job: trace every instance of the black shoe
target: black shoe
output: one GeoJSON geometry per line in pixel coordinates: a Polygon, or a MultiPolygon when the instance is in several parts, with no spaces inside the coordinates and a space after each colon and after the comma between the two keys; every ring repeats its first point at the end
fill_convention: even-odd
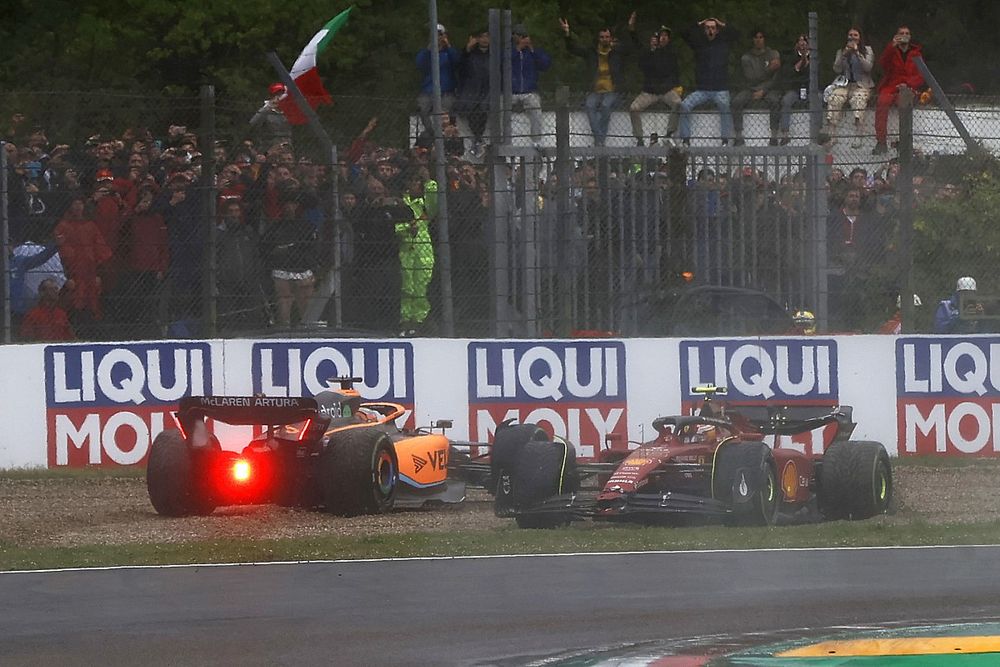
{"type": "MultiPolygon", "coordinates": [[[[746,141],[742,138],[736,138],[733,142],[733,147],[744,146],[746,141]]],[[[725,145],[725,142],[722,144],[725,145]]]]}
{"type": "Polygon", "coordinates": [[[778,146],[778,139],[772,137],[769,141],[769,146],[778,146]]]}
{"type": "Polygon", "coordinates": [[[788,137],[784,137],[780,139],[779,144],[780,146],[784,146],[789,144],[790,140],[788,137]]]}
{"type": "Polygon", "coordinates": [[[879,155],[886,154],[888,150],[886,143],[882,142],[878,142],[875,146],[872,151],[872,155],[879,155]]]}
{"type": "Polygon", "coordinates": [[[645,145],[643,138],[639,137],[641,138],[637,138],[637,146],[642,147],[645,145]]]}
{"type": "Polygon", "coordinates": [[[722,139],[721,145],[724,147],[728,146],[729,144],[729,140],[727,139],[722,139]]]}
{"type": "Polygon", "coordinates": [[[689,138],[685,138],[683,139],[682,140],[682,144],[685,146],[690,146],[690,140],[689,138]]]}

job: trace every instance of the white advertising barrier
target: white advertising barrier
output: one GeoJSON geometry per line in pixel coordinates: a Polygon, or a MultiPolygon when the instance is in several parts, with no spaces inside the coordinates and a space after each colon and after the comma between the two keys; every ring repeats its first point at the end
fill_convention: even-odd
{"type": "MultiPolygon", "coordinates": [[[[691,410],[700,400],[691,387],[709,382],[729,388],[729,402],[737,405],[766,403],[852,405],[858,426],[854,438],[882,441],[892,454],[998,455],[1000,439],[992,425],[1000,423],[1000,375],[1000,339],[989,337],[946,338],[932,337],[840,336],[727,339],[464,340],[460,339],[245,340],[2,346],[0,468],[142,465],[155,434],[173,424],[172,413],[180,396],[200,394],[290,396],[312,395],[335,385],[330,378],[352,375],[364,378],[357,387],[364,399],[400,403],[407,409],[400,425],[424,427],[439,419],[453,420],[452,438],[487,441],[502,420],[538,421],[550,432],[578,444],[581,457],[593,457],[596,447],[651,440],[654,417],[691,410]]],[[[773,443],[819,453],[828,440],[830,428],[773,443]]],[[[227,448],[237,448],[249,441],[244,429],[222,430],[219,437],[227,448]]]]}

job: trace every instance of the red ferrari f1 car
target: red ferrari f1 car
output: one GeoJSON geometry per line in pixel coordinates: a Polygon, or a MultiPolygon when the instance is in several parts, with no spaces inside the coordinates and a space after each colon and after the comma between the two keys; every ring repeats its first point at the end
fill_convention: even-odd
{"type": "Polygon", "coordinates": [[[851,408],[788,406],[729,408],[715,396],[724,394],[726,389],[708,386],[694,389],[705,396],[698,415],[660,417],[652,423],[658,437],[631,451],[604,449],[596,462],[577,464],[573,445],[536,438],[509,448],[496,473],[496,514],[514,516],[522,528],[556,527],[578,518],[647,522],[695,517],[714,518],[739,525],[773,525],[781,514],[791,516],[814,507],[824,519],[864,519],[889,511],[893,496],[893,471],[885,446],[877,442],[848,440],[854,428],[851,408]],[[763,440],[764,436],[807,432],[829,424],[837,425],[833,441],[822,455],[811,456],[790,448],[770,448],[763,440]],[[596,478],[598,490],[591,493],[581,492],[581,479],[596,478]]]}
{"type": "MultiPolygon", "coordinates": [[[[466,479],[449,473],[449,465],[457,466],[470,458],[442,433],[450,422],[438,422],[433,429],[402,430],[396,424],[405,407],[392,403],[364,402],[353,386],[361,378],[339,378],[341,389],[325,391],[312,398],[278,398],[255,396],[216,396],[183,398],[176,414],[177,428],[161,431],[152,444],[147,465],[147,490],[156,512],[169,516],[204,515],[223,505],[273,503],[289,506],[322,507],[333,514],[350,515],[384,513],[395,507],[416,507],[431,503],[451,503],[464,501],[466,479]],[[237,425],[253,425],[267,429],[238,452],[223,450],[207,420],[237,425]]],[[[462,471],[467,479],[489,474],[489,466],[469,460],[470,470],[462,471]]]]}

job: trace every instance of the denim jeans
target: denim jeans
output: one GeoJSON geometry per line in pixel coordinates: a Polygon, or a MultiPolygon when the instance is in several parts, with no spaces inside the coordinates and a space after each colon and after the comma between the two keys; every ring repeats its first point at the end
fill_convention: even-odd
{"type": "Polygon", "coordinates": [[[612,111],[619,101],[619,94],[614,92],[606,93],[589,93],[586,99],[585,106],[587,115],[596,146],[603,146],[606,139],[612,111]]]}
{"type": "Polygon", "coordinates": [[[711,101],[716,106],[720,113],[722,138],[727,140],[733,138],[733,123],[730,104],[730,95],[728,90],[710,91],[696,90],[683,100],[680,109],[679,134],[680,138],[685,139],[690,138],[690,113],[696,108],[711,101]]]}

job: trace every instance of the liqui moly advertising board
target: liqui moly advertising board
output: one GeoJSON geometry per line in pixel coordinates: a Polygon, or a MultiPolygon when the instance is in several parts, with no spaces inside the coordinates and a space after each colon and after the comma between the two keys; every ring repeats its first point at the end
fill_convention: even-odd
{"type": "Polygon", "coordinates": [[[627,400],[625,346],[620,342],[596,341],[491,341],[470,343],[468,347],[470,437],[478,441],[490,441],[498,423],[511,419],[521,423],[538,423],[553,436],[567,439],[578,447],[578,456],[583,459],[592,458],[597,447],[606,447],[612,433],[623,448],[627,440],[627,400]]]}
{"type": "Polygon", "coordinates": [[[144,461],[153,438],[161,431],[174,426],[173,413],[181,396],[212,394],[213,385],[211,346],[205,343],[166,342],[162,343],[81,345],[47,345],[44,353],[47,432],[47,458],[49,467],[80,467],[90,465],[134,465],[144,461]]]}
{"type": "MultiPolygon", "coordinates": [[[[838,405],[839,399],[837,344],[835,340],[816,338],[781,338],[749,341],[745,339],[686,341],[680,342],[680,355],[682,410],[687,414],[693,413],[702,405],[703,395],[692,390],[696,387],[708,384],[727,388],[727,395],[721,399],[731,406],[750,405],[838,405]]],[[[794,448],[809,454],[820,454],[833,436],[835,427],[831,426],[795,436],[782,436],[772,445],[794,448]]]]}
{"type": "Polygon", "coordinates": [[[399,427],[413,427],[414,390],[414,357],[412,343],[392,341],[300,341],[296,342],[267,342],[255,343],[252,348],[251,370],[254,393],[277,397],[311,397],[323,391],[340,389],[337,377],[360,377],[363,381],[354,385],[364,401],[388,402],[400,404],[406,409],[405,416],[400,418],[399,427]]]}
{"type": "Polygon", "coordinates": [[[901,455],[1000,456],[1000,433],[996,430],[1000,422],[1000,337],[949,338],[909,337],[898,339],[895,345],[898,431],[901,445],[899,449],[901,455]]]}

